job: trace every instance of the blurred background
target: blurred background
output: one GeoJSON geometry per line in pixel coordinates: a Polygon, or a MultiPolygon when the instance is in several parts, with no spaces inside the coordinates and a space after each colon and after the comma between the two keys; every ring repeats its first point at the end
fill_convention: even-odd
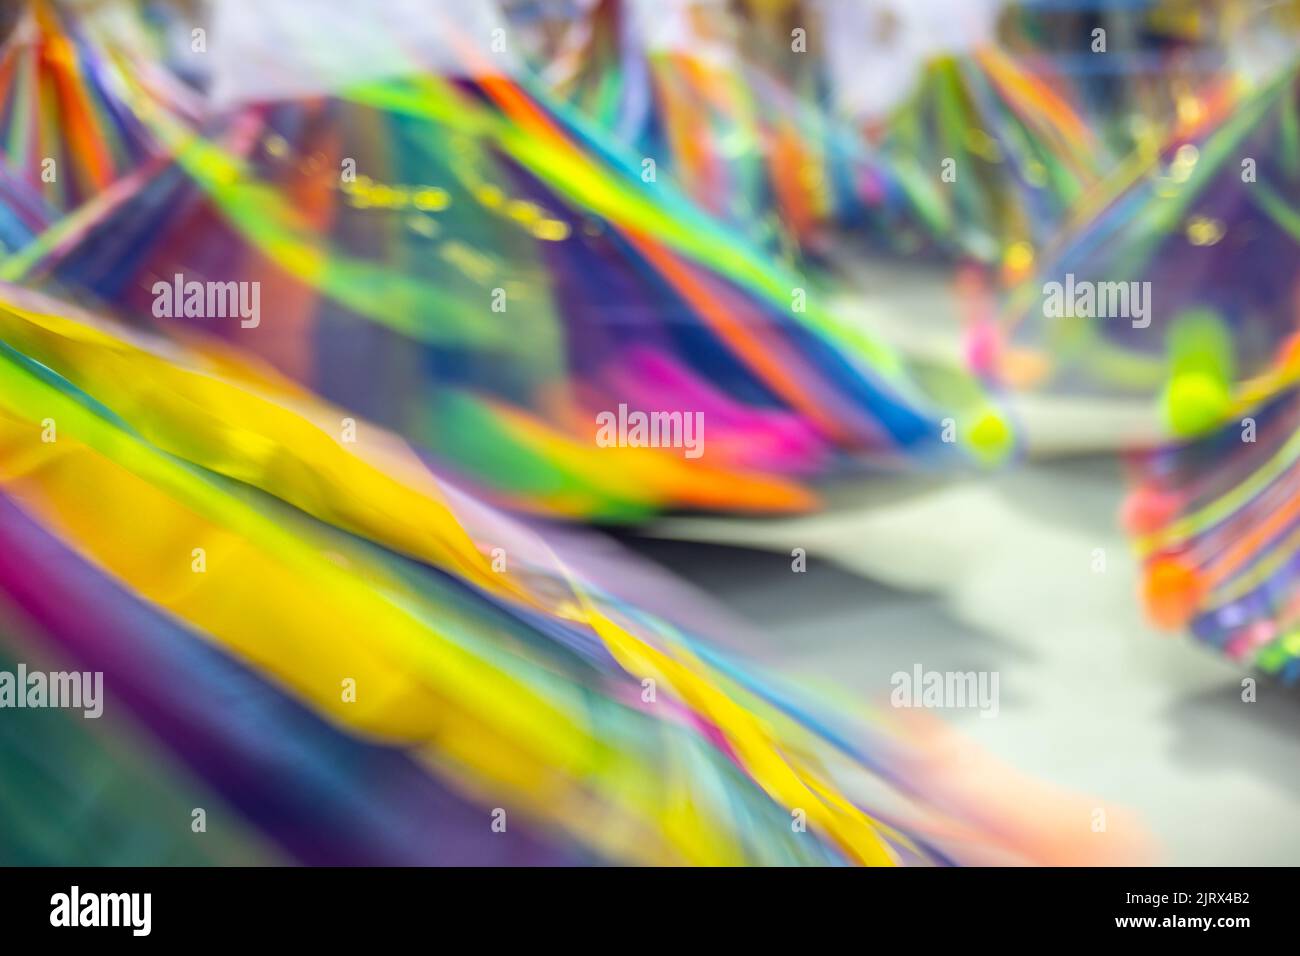
{"type": "Polygon", "coordinates": [[[0,862],[11,864],[831,865],[1296,864],[1300,841],[1284,823],[1300,806],[1300,556],[1300,281],[1300,6],[1293,2],[1041,0],[387,0],[359,7],[341,0],[35,0],[2,4],[0,90],[0,670],[102,673],[105,716],[0,696],[0,862]],[[929,675],[992,687],[993,700],[900,694],[929,675]]]}

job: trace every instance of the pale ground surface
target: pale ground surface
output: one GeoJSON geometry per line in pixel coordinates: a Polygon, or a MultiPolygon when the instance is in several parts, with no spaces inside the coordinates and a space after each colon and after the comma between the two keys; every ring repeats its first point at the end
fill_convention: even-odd
{"type": "Polygon", "coordinates": [[[840,685],[864,699],[886,700],[893,672],[913,669],[1000,672],[1000,714],[982,719],[977,710],[949,710],[943,715],[984,747],[1026,773],[1137,811],[1163,848],[1160,861],[1175,864],[1300,864],[1300,689],[1259,682],[1257,703],[1242,703],[1240,681],[1251,673],[1187,639],[1158,635],[1144,623],[1134,596],[1136,567],[1115,516],[1125,486],[1114,460],[1090,459],[1031,465],[1005,475],[925,488],[912,481],[877,482],[836,502],[830,516],[775,522],[674,518],[652,529],[653,535],[731,543],[736,548],[644,540],[636,548],[708,592],[766,632],[759,657],[792,680],[840,685]],[[790,549],[806,547],[811,560],[806,574],[791,572],[790,549]],[[1096,548],[1105,550],[1105,572],[1091,570],[1096,548]]]}
{"type": "MultiPolygon", "coordinates": [[[[796,520],[668,519],[647,530],[648,535],[710,544],[642,540],[638,549],[706,591],[763,631],[755,657],[803,685],[847,690],[851,699],[886,701],[896,671],[998,671],[1000,706],[997,718],[981,718],[976,709],[943,712],[962,732],[1022,772],[1136,811],[1162,848],[1158,862],[1187,865],[1300,864],[1300,690],[1260,681],[1257,703],[1241,702],[1241,680],[1253,674],[1187,638],[1158,634],[1145,623],[1136,599],[1137,566],[1116,517],[1126,487],[1113,450],[1156,433],[1151,401],[1021,394],[1017,399],[1016,419],[1035,461],[998,475],[953,482],[902,478],[867,481],[834,495],[827,514],[796,520]],[[808,573],[791,572],[791,548],[807,549],[808,573]],[[1095,548],[1104,550],[1105,571],[1093,572],[1095,548]]],[[[920,264],[845,258],[845,272],[857,290],[834,303],[837,312],[910,352],[944,362],[960,361],[958,306],[950,277],[920,264]]]]}

